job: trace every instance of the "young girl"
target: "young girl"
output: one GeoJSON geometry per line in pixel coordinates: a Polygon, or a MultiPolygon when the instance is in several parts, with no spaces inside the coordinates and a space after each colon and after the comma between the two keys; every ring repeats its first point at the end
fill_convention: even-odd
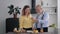
{"type": "Polygon", "coordinates": [[[25,5],[22,11],[22,14],[19,20],[19,28],[22,30],[20,31],[32,30],[33,23],[33,19],[31,14],[30,13],[30,8],[27,4],[26,7],[25,5]]]}

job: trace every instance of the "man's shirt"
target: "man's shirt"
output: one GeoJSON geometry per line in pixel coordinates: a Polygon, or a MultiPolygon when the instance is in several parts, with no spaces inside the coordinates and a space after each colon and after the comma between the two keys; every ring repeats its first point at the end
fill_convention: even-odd
{"type": "Polygon", "coordinates": [[[37,18],[38,20],[38,22],[33,24],[34,27],[37,28],[41,28],[41,24],[43,24],[42,27],[48,27],[48,24],[49,14],[45,12],[41,13],[43,14],[37,14],[36,20],[37,18]],[[43,18],[42,19],[42,17],[43,17],[43,18]]]}

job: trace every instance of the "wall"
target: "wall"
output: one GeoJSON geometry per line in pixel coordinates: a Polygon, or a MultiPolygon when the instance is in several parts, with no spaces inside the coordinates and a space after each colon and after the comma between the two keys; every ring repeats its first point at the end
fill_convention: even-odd
{"type": "Polygon", "coordinates": [[[57,17],[58,19],[57,18],[58,22],[57,20],[58,24],[58,34],[60,34],[60,0],[58,0],[58,9],[57,7],[58,11],[57,17]]]}
{"type": "MultiPolygon", "coordinates": [[[[30,5],[31,6],[31,3],[30,0],[0,0],[0,34],[5,34],[5,31],[6,29],[5,28],[6,26],[5,25],[7,24],[5,23],[6,18],[13,17],[13,15],[9,15],[8,12],[10,10],[6,7],[9,6],[10,4],[13,4],[16,7],[16,6],[19,6],[20,8],[23,8],[23,6],[27,4],[27,5],[30,5]]],[[[56,19],[57,17],[56,17],[57,15],[54,14],[51,14],[49,15],[51,17],[49,18],[49,24],[56,23],[56,19]]],[[[39,2],[40,0],[36,0],[36,5],[41,3],[39,2]]],[[[55,2],[54,2],[55,4],[54,4],[55,7],[56,3],[55,2],[56,2],[55,0],[52,1],[52,0],[51,0],[51,2],[55,1],[55,2]]],[[[50,9],[46,11],[50,11],[50,9]]],[[[32,15],[35,16],[35,14],[32,15]]],[[[17,16],[19,17],[20,15],[17,16]]],[[[46,10],[47,8],[45,10],[46,10]]],[[[50,3],[50,2],[49,2],[50,3]]],[[[50,4],[51,5],[51,4],[50,4]]],[[[52,5],[53,5],[53,4],[52,5]]],[[[21,11],[21,10],[20,10],[21,11]]],[[[53,10],[54,11],[54,10],[53,10]]]]}
{"type": "Polygon", "coordinates": [[[60,29],[60,0],[58,0],[58,9],[57,7],[58,11],[58,15],[57,13],[58,17],[57,15],[58,20],[57,18],[58,22],[58,29],[60,29]]]}
{"type": "Polygon", "coordinates": [[[6,23],[5,22],[6,18],[13,17],[13,15],[9,15],[8,13],[9,9],[7,7],[11,4],[13,4],[15,7],[18,6],[21,8],[23,8],[24,5],[30,5],[31,4],[29,0],[0,0],[0,34],[5,34],[5,29],[6,31],[5,27],[6,23]]]}

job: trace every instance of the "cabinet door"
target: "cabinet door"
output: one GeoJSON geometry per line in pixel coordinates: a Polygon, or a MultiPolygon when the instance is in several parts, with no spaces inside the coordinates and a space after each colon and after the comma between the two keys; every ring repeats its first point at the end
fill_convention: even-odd
{"type": "Polygon", "coordinates": [[[57,0],[42,0],[43,4],[43,6],[48,7],[56,7],[57,5],[57,0]]]}
{"type": "Polygon", "coordinates": [[[57,5],[57,0],[36,0],[36,5],[38,5],[38,4],[45,7],[56,7],[57,5]]]}
{"type": "Polygon", "coordinates": [[[15,28],[18,28],[19,26],[19,19],[18,18],[16,19],[12,18],[8,18],[7,20],[6,18],[6,32],[13,32],[14,27],[15,28]]]}

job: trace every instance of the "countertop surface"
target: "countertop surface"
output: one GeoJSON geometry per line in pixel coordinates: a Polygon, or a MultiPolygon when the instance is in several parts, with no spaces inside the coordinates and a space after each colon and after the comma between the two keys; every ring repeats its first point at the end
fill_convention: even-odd
{"type": "MultiPolygon", "coordinates": [[[[36,33],[18,33],[9,32],[9,33],[6,34],[38,34],[36,33]]],[[[40,34],[59,34],[55,32],[45,32],[43,33],[37,33],[40,34]]]]}
{"type": "MultiPolygon", "coordinates": [[[[60,30],[55,29],[53,32],[49,32],[37,33],[40,34],[60,34],[60,30]]],[[[27,33],[29,32],[25,33],[17,33],[13,32],[9,32],[5,34],[37,34],[35,33],[29,33],[31,32],[27,33]]]]}

